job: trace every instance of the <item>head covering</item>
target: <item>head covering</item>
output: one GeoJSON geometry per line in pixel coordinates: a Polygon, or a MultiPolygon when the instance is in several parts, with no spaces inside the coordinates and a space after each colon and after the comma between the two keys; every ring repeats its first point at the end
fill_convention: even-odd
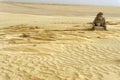
{"type": "Polygon", "coordinates": [[[103,15],[103,12],[99,12],[97,15],[97,16],[102,15],[103,15]]]}

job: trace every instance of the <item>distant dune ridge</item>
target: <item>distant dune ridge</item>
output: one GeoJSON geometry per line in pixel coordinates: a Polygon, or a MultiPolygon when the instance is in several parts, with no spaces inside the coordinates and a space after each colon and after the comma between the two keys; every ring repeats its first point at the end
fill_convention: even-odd
{"type": "Polygon", "coordinates": [[[18,2],[29,3],[27,2],[32,3],[39,3],[52,4],[63,4],[67,5],[65,4],[70,5],[92,5],[105,6],[113,6],[120,7],[120,1],[118,0],[108,0],[110,1],[106,0],[98,0],[100,1],[96,0],[1,0],[4,2],[18,2]]]}
{"type": "Polygon", "coordinates": [[[97,13],[101,11],[102,12],[104,12],[105,16],[114,17],[119,17],[120,15],[119,13],[120,11],[119,7],[109,7],[93,6],[81,6],[75,5],[77,6],[65,5],[53,5],[41,4],[37,3],[39,4],[25,3],[8,3],[2,2],[4,3],[0,3],[0,11],[5,12],[20,13],[32,14],[45,15],[54,15],[54,16],[56,15],[65,16],[63,15],[68,16],[95,16],[96,14],[97,13]]]}
{"type": "Polygon", "coordinates": [[[82,6],[48,5],[32,4],[12,3],[0,3],[0,80],[120,80],[120,51],[120,14],[119,16],[120,10],[118,7],[102,7],[82,6]],[[92,31],[92,22],[96,15],[99,10],[104,12],[107,22],[108,31],[104,31],[103,28],[97,27],[95,31],[92,31]]]}

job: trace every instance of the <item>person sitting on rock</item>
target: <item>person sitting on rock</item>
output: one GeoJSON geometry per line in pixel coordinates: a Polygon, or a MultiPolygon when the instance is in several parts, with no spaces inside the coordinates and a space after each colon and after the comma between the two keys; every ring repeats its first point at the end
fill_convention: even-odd
{"type": "Polygon", "coordinates": [[[95,30],[95,27],[97,26],[101,26],[105,29],[103,30],[107,30],[106,26],[106,22],[104,16],[103,18],[103,13],[101,12],[99,12],[96,16],[93,22],[93,28],[91,29],[95,30]]]}

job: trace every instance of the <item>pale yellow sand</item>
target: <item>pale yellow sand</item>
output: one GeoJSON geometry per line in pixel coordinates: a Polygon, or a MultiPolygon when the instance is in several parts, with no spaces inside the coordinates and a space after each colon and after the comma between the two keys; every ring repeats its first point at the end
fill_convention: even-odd
{"type": "MultiPolygon", "coordinates": [[[[95,16],[76,16],[75,14],[70,16],[65,16],[64,14],[60,16],[54,15],[37,15],[27,14],[11,13],[4,11],[1,10],[0,15],[0,80],[120,80],[120,16],[118,15],[115,17],[110,17],[110,15],[107,15],[107,21],[108,31],[104,31],[102,28],[98,28],[94,31],[91,30],[91,23],[93,20],[95,16]]],[[[113,10],[113,16],[114,16],[120,12],[114,12],[113,10]]],[[[8,7],[8,3],[7,5],[3,5],[8,7]]],[[[58,10],[59,8],[54,7],[58,10]]],[[[46,9],[44,6],[42,7],[46,9]]],[[[116,10],[119,8],[115,8],[116,10]]],[[[103,9],[105,9],[104,6],[103,9]]],[[[110,11],[107,12],[110,13],[110,11]]]]}

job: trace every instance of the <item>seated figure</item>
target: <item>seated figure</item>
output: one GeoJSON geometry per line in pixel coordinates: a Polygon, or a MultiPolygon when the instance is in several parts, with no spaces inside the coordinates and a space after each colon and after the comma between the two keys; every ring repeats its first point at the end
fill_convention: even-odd
{"type": "Polygon", "coordinates": [[[92,28],[94,31],[96,26],[100,26],[104,28],[104,30],[107,30],[106,26],[106,22],[104,16],[103,18],[103,13],[101,12],[99,12],[96,16],[93,22],[93,28],[92,28]]]}

